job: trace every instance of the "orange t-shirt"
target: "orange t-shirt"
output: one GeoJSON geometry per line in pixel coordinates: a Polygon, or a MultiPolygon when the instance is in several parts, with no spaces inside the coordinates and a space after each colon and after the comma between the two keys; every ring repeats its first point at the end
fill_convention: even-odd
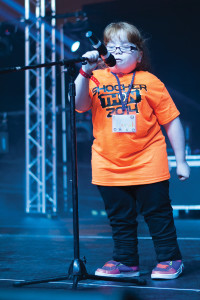
{"type": "MultiPolygon", "coordinates": [[[[177,109],[165,86],[157,77],[150,73],[145,71],[137,71],[128,101],[124,114],[134,114],[136,119],[136,132],[112,132],[112,116],[115,114],[123,114],[121,102],[119,96],[119,87],[116,79],[109,69],[93,71],[94,75],[100,82],[99,88],[91,79],[89,86],[89,93],[93,103],[91,107],[92,113],[94,141],[92,147],[92,183],[97,185],[110,186],[118,186],[147,184],[165,180],[170,178],[165,139],[162,133],[160,125],[166,124],[176,118],[180,114],[177,109]]],[[[122,93],[126,93],[131,82],[132,77],[132,73],[119,77],[122,93]]]]}

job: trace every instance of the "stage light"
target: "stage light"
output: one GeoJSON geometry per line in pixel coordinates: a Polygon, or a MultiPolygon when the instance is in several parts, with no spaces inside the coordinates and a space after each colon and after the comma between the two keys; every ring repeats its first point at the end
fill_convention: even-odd
{"type": "Polygon", "coordinates": [[[78,18],[74,17],[63,24],[64,43],[65,47],[65,58],[75,58],[76,56],[80,56],[84,53],[89,49],[90,49],[90,45],[88,41],[85,36],[85,35],[88,30],[89,26],[87,18],[84,14],[82,16],[78,18]]]}
{"type": "Polygon", "coordinates": [[[75,52],[79,49],[80,45],[80,42],[79,41],[75,41],[72,45],[71,47],[71,51],[74,52],[75,52]]]}
{"type": "Polygon", "coordinates": [[[91,210],[91,214],[94,216],[97,216],[98,215],[98,211],[96,210],[91,210]]]}

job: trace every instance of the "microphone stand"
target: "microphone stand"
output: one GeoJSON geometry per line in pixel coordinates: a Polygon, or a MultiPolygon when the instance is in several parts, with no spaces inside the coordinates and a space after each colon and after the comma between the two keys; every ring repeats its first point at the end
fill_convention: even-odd
{"type": "Polygon", "coordinates": [[[86,261],[80,260],[79,241],[79,227],[78,204],[78,196],[77,173],[77,153],[76,130],[75,105],[75,95],[76,95],[74,82],[75,78],[75,64],[82,62],[83,64],[86,62],[86,58],[81,57],[81,58],[67,60],[63,60],[56,62],[47,63],[27,66],[22,67],[20,66],[3,69],[0,69],[0,74],[11,73],[11,72],[22,71],[30,69],[35,69],[45,67],[50,67],[55,65],[62,66],[66,66],[69,79],[70,114],[71,140],[71,151],[72,155],[71,159],[72,167],[72,193],[73,215],[73,224],[74,246],[74,259],[71,263],[68,270],[68,274],[61,275],[57,277],[50,278],[21,281],[16,281],[12,284],[16,287],[33,284],[43,283],[55,281],[66,280],[72,280],[73,284],[72,288],[76,289],[79,281],[88,279],[104,281],[110,281],[130,283],[141,286],[146,285],[146,280],[127,277],[121,278],[117,277],[97,276],[92,274],[88,274],[85,265],[86,261]]]}

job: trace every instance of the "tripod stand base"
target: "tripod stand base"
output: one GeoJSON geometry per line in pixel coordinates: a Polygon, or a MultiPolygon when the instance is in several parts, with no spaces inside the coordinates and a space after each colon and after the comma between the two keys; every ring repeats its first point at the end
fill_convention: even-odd
{"type": "Polygon", "coordinates": [[[82,280],[86,280],[91,279],[89,280],[103,281],[120,282],[129,283],[140,286],[146,285],[146,280],[137,278],[123,277],[114,277],[100,276],[89,274],[87,272],[85,265],[83,261],[79,259],[74,259],[69,266],[68,275],[59,276],[59,277],[50,278],[42,279],[38,279],[30,281],[17,281],[13,283],[13,286],[18,287],[27,285],[43,283],[59,281],[66,280],[73,280],[73,284],[72,289],[76,289],[78,285],[78,282],[82,280]]]}

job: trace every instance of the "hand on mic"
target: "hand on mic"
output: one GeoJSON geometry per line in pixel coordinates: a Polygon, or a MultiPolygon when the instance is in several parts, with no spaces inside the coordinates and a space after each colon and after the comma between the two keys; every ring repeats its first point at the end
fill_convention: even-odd
{"type": "Polygon", "coordinates": [[[82,67],[83,71],[90,75],[92,72],[96,67],[101,60],[99,57],[99,52],[95,50],[93,51],[89,51],[87,52],[83,55],[81,56],[87,58],[87,63],[82,65],[82,67]]]}

